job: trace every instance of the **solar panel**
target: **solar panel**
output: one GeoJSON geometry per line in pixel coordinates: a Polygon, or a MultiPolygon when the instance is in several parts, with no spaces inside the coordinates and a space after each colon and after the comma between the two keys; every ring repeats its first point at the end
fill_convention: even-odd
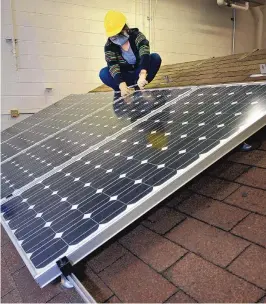
{"type": "Polygon", "coordinates": [[[94,93],[90,94],[85,94],[71,95],[42,110],[26,119],[5,130],[0,134],[2,135],[1,142],[1,157],[3,161],[9,159],[23,150],[37,144],[41,141],[45,140],[48,136],[52,136],[56,133],[60,133],[65,128],[80,121],[83,117],[88,116],[88,113],[92,114],[108,104],[114,98],[112,93],[103,93],[99,94],[94,93]]]}
{"type": "Polygon", "coordinates": [[[87,95],[70,95],[42,110],[33,115],[26,119],[16,124],[11,127],[4,130],[1,134],[1,139],[2,143],[7,141],[12,138],[18,135],[24,131],[29,129],[37,125],[43,121],[48,119],[52,116],[55,116],[62,111],[67,111],[70,107],[74,106],[77,101],[80,101],[81,97],[87,95]]]}
{"type": "Polygon", "coordinates": [[[93,94],[71,95],[68,97],[41,111],[6,130],[3,133],[1,145],[1,154],[2,160],[6,160],[16,155],[21,151],[27,149],[58,133],[81,120],[89,114],[96,112],[103,107],[107,105],[110,101],[111,93],[104,93],[96,96],[93,94]]]}
{"type": "MultiPolygon", "coordinates": [[[[115,123],[107,126],[120,126],[114,130],[103,134],[100,140],[92,141],[87,136],[77,144],[80,149],[80,142],[89,141],[84,149],[71,150],[75,158],[61,161],[59,167],[51,170],[30,183],[14,192],[12,197],[2,201],[1,209],[4,226],[38,283],[43,286],[61,273],[55,262],[65,255],[74,264],[94,250],[110,238],[150,209],[241,142],[266,124],[266,84],[241,85],[196,87],[180,96],[180,91],[171,91],[171,97],[168,90],[137,93],[127,105],[117,103],[112,110],[116,118],[115,123]]],[[[89,117],[88,122],[92,122],[94,127],[103,119],[97,112],[99,119],[95,116],[89,117]]],[[[67,152],[68,145],[57,148],[67,152]]],[[[37,162],[31,172],[36,173],[37,162]]],[[[8,170],[7,165],[4,172],[6,178],[8,170]]],[[[101,125],[107,125],[104,118],[101,125]]],[[[73,130],[72,126],[65,131],[73,130]]],[[[83,130],[79,122],[79,130],[83,130]]]]}
{"type": "Polygon", "coordinates": [[[153,91],[143,93],[137,92],[133,96],[126,100],[119,100],[113,104],[113,93],[105,93],[99,94],[95,100],[88,93],[86,98],[82,97],[82,102],[77,103],[76,107],[72,107],[60,114],[59,119],[54,117],[24,132],[22,141],[22,135],[13,138],[2,144],[2,150],[4,155],[1,167],[2,177],[3,180],[1,198],[5,197],[9,195],[14,191],[24,186],[68,161],[108,137],[126,127],[139,118],[144,116],[180,95],[188,91],[188,89],[166,89],[159,92],[153,91]],[[43,127],[52,130],[56,132],[45,138],[39,135],[43,127]],[[32,137],[32,132],[35,132],[37,138],[35,142],[25,143],[25,137],[32,137]],[[70,115],[72,120],[66,119],[70,115]]]}

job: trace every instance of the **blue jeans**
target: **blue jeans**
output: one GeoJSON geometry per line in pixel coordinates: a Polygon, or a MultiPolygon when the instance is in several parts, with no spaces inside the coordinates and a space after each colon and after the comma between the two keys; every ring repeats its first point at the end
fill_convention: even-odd
{"type": "MultiPolygon", "coordinates": [[[[148,72],[147,81],[150,82],[153,80],[157,73],[161,65],[161,58],[158,54],[154,53],[150,55],[150,59],[148,72]]],[[[110,87],[115,91],[120,91],[119,86],[111,75],[107,66],[100,71],[99,76],[102,82],[106,85],[110,87]]],[[[129,72],[122,72],[122,76],[124,80],[127,84],[129,86],[135,85],[137,82],[141,68],[142,67],[138,67],[134,70],[129,72]]]]}

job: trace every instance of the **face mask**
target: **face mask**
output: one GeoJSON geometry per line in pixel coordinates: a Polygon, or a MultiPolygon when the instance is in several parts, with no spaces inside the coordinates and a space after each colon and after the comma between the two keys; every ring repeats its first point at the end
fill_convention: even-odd
{"type": "Polygon", "coordinates": [[[129,39],[129,35],[125,32],[123,34],[119,34],[112,37],[110,37],[110,39],[113,43],[118,45],[121,46],[125,44],[128,40],[129,39]]]}

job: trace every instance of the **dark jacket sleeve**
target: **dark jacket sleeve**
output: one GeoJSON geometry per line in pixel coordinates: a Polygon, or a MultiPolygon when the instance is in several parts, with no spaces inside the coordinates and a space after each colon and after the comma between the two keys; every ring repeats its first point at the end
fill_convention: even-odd
{"type": "Polygon", "coordinates": [[[105,59],[107,63],[111,76],[113,77],[117,84],[119,84],[124,81],[122,78],[122,74],[121,74],[119,62],[117,58],[116,54],[108,44],[105,47],[105,59]]]}
{"type": "Polygon", "coordinates": [[[136,45],[139,52],[140,60],[140,65],[141,69],[144,69],[148,71],[149,65],[149,61],[150,49],[149,42],[146,38],[143,33],[139,32],[138,33],[136,37],[136,45]]]}

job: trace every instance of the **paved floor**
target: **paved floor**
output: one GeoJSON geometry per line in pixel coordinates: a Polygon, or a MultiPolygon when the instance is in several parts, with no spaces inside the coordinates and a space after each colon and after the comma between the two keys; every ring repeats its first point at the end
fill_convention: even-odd
{"type": "MultiPolygon", "coordinates": [[[[266,127],[254,136],[254,140],[263,139],[259,148],[249,153],[235,152],[229,154],[162,203],[150,213],[128,228],[88,259],[84,260],[80,266],[84,268],[86,276],[83,283],[98,302],[170,302],[174,303],[199,302],[255,302],[266,303],[266,138],[266,127]]],[[[6,235],[3,231],[1,236],[2,268],[1,303],[26,302],[73,303],[82,302],[74,290],[64,290],[58,285],[50,285],[41,290],[34,281],[6,235]]]]}

